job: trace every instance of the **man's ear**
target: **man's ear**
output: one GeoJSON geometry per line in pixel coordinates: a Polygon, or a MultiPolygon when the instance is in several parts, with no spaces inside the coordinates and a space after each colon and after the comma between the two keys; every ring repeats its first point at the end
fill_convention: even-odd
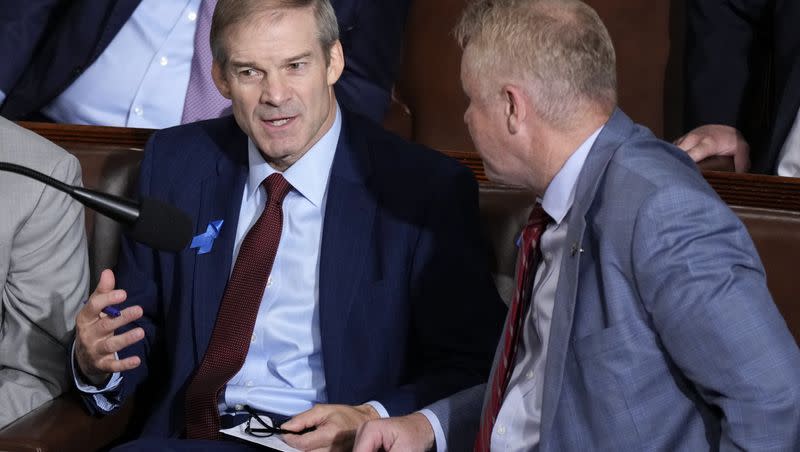
{"type": "Polygon", "coordinates": [[[211,71],[212,69],[212,78],[218,90],[222,96],[228,99],[231,99],[230,89],[230,85],[224,72],[222,68],[217,61],[213,61],[211,71]]]}
{"type": "Polygon", "coordinates": [[[528,107],[526,103],[527,97],[522,89],[514,85],[508,84],[503,86],[504,114],[506,118],[507,126],[509,132],[515,134],[519,131],[527,117],[528,111],[528,107]]]}
{"type": "Polygon", "coordinates": [[[339,79],[344,69],[344,64],[345,66],[343,51],[341,43],[337,40],[331,47],[330,52],[330,58],[327,70],[327,84],[332,87],[339,79]]]}

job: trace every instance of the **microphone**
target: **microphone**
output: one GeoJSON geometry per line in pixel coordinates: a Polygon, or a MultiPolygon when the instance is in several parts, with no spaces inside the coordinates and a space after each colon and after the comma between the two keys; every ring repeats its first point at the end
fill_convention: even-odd
{"type": "Polygon", "coordinates": [[[116,221],[127,226],[127,233],[132,239],[158,250],[177,252],[185,248],[191,238],[192,232],[192,224],[190,219],[185,213],[173,206],[152,198],[143,198],[140,203],[129,199],[81,187],[70,185],[46,175],[22,166],[0,161],[0,170],[19,174],[32,178],[68,194],[83,205],[116,221]]]}

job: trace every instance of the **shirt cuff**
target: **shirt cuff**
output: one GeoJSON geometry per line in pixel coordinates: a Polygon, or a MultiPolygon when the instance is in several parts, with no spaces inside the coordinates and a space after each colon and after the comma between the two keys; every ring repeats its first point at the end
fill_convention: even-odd
{"type": "Polygon", "coordinates": [[[435,448],[437,452],[447,452],[447,446],[444,432],[440,422],[438,418],[431,410],[427,409],[423,409],[418,412],[425,416],[431,425],[434,432],[435,442],[435,448]]]}
{"type": "MultiPolygon", "coordinates": [[[[81,393],[92,395],[96,404],[101,411],[110,412],[119,406],[119,402],[108,394],[118,388],[123,378],[119,372],[113,373],[110,379],[104,387],[100,388],[84,381],[81,377],[75,365],[75,344],[73,343],[71,351],[71,357],[70,361],[72,370],[73,380],[76,387],[81,393]]],[[[116,352],[114,356],[118,359],[116,352]]]]}
{"type": "Polygon", "coordinates": [[[377,401],[370,401],[366,403],[374,408],[381,418],[386,418],[390,417],[389,413],[381,403],[377,401]]]}

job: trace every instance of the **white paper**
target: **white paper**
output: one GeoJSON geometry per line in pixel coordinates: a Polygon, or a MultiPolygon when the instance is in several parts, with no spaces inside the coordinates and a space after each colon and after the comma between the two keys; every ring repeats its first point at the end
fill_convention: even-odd
{"type": "MultiPolygon", "coordinates": [[[[279,451],[290,452],[302,452],[289,446],[280,439],[280,435],[274,435],[266,437],[260,437],[249,434],[245,431],[247,423],[246,421],[241,424],[228,429],[220,429],[221,433],[228,435],[271,448],[279,451]]],[[[269,418],[265,419],[265,421],[271,425],[269,418]]]]}

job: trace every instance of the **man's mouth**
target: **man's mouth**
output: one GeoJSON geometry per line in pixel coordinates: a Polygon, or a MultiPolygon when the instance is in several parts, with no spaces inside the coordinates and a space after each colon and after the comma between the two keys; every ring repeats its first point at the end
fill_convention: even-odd
{"type": "Polygon", "coordinates": [[[273,127],[280,127],[285,125],[294,119],[294,117],[282,117],[284,118],[269,119],[265,119],[264,122],[273,127]]]}

